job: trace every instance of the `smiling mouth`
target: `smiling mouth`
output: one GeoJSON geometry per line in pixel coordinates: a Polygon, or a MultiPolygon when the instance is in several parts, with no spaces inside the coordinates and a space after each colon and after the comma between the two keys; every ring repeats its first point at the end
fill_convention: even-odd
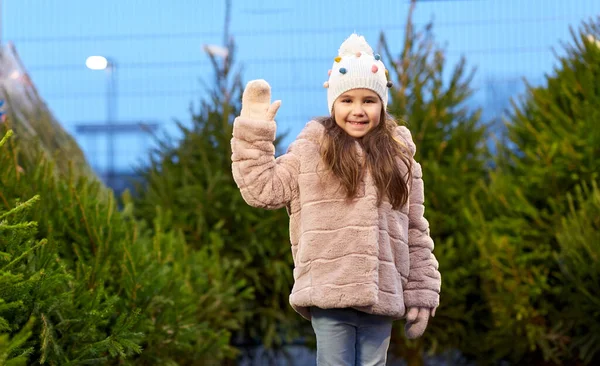
{"type": "Polygon", "coordinates": [[[351,121],[347,121],[347,123],[349,123],[353,125],[364,125],[368,124],[368,120],[367,122],[359,122],[351,121]]]}

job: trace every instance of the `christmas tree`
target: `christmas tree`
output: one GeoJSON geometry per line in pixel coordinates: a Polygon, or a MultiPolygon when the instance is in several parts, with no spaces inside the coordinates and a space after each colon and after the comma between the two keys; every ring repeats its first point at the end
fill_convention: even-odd
{"type": "Polygon", "coordinates": [[[192,110],[192,126],[188,127],[178,124],[182,137],[175,145],[164,140],[153,154],[150,166],[140,171],[142,179],[136,193],[135,204],[137,216],[147,221],[153,216],[154,207],[158,205],[173,212],[173,224],[184,233],[191,251],[211,247],[216,237],[223,243],[223,259],[240,261],[244,264],[236,276],[245,281],[254,294],[254,300],[243,303],[244,314],[248,315],[241,331],[236,334],[232,342],[250,358],[256,347],[263,346],[268,350],[277,350],[306,330],[305,334],[311,334],[312,330],[289,306],[288,299],[293,281],[292,270],[293,266],[289,244],[288,217],[285,210],[270,211],[253,208],[245,203],[232,177],[231,162],[231,142],[233,120],[240,112],[243,86],[239,72],[234,71],[234,45],[232,39],[227,46],[228,53],[224,60],[209,55],[214,67],[214,81],[209,89],[209,97],[202,100],[198,111],[192,110]]]}
{"type": "Polygon", "coordinates": [[[600,282],[600,190],[594,181],[591,186],[586,184],[576,187],[574,193],[567,196],[569,207],[568,213],[562,218],[560,228],[557,232],[556,236],[559,247],[556,257],[560,270],[558,277],[561,284],[559,296],[563,299],[563,305],[560,331],[564,334],[568,334],[571,341],[569,345],[569,357],[573,359],[580,359],[586,364],[597,364],[600,359],[600,282]],[[575,202],[579,203],[576,208],[575,202]]]}
{"type": "Polygon", "coordinates": [[[455,66],[449,76],[445,74],[447,66],[444,50],[436,44],[431,23],[422,30],[415,30],[411,19],[416,4],[413,0],[409,13],[402,50],[399,57],[390,53],[390,45],[382,33],[381,43],[390,65],[390,76],[393,82],[389,112],[410,129],[417,148],[415,159],[422,167],[425,190],[425,216],[430,224],[431,235],[435,244],[434,254],[439,262],[439,269],[442,276],[442,291],[436,317],[431,320],[423,338],[410,342],[403,337],[402,321],[395,323],[391,349],[396,357],[406,359],[409,365],[423,365],[423,352],[438,353],[448,350],[461,349],[464,355],[474,357],[470,343],[475,340],[479,322],[485,321],[485,309],[480,298],[478,276],[479,266],[477,249],[469,240],[468,234],[471,228],[465,217],[465,208],[470,205],[472,191],[479,180],[486,176],[485,165],[489,156],[485,145],[486,127],[480,120],[480,111],[469,108],[469,98],[473,92],[470,85],[474,72],[468,70],[464,58],[455,66]]]}
{"type": "MultiPolygon", "coordinates": [[[[131,200],[124,196],[124,209],[119,211],[112,196],[95,180],[57,173],[41,151],[37,158],[23,158],[18,141],[4,140],[0,149],[0,269],[2,276],[0,315],[0,348],[5,350],[4,359],[54,365],[79,364],[137,364],[209,364],[235,355],[235,350],[229,344],[232,331],[240,327],[240,303],[250,298],[249,292],[243,290],[244,282],[235,276],[240,264],[220,258],[222,247],[220,239],[215,237],[211,248],[190,252],[180,231],[171,229],[170,213],[157,208],[150,227],[134,219],[131,200]]],[[[7,132],[0,125],[0,134],[7,132]]]]}
{"type": "Polygon", "coordinates": [[[473,240],[479,247],[484,262],[489,264],[482,273],[483,289],[493,317],[490,330],[482,342],[494,360],[504,359],[521,364],[560,364],[585,361],[593,364],[598,362],[598,295],[582,289],[599,277],[596,258],[599,254],[598,240],[592,231],[597,230],[598,220],[583,217],[584,213],[594,213],[595,193],[579,194],[583,187],[596,187],[600,178],[600,130],[597,124],[600,117],[600,48],[597,41],[600,37],[600,24],[597,20],[584,23],[579,32],[572,32],[572,43],[565,45],[565,55],[560,57],[552,75],[547,75],[545,85],[528,88],[527,94],[513,105],[506,125],[509,144],[499,147],[495,163],[496,168],[481,186],[484,197],[477,202],[479,207],[473,214],[473,240]],[[576,258],[587,254],[588,261],[576,258]]]}
{"type": "Polygon", "coordinates": [[[69,170],[69,162],[71,162],[71,170],[77,175],[84,175],[92,180],[97,178],[76,141],[61,125],[56,119],[38,92],[36,87],[19,56],[14,44],[9,42],[0,46],[0,116],[10,117],[11,127],[15,132],[14,139],[21,141],[19,145],[23,147],[22,158],[34,161],[41,149],[47,157],[55,160],[55,171],[65,173],[69,170]]]}

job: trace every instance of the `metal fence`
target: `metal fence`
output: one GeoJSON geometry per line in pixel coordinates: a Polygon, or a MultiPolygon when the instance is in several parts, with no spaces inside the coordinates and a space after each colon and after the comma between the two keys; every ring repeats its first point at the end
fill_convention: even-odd
{"type": "MultiPolygon", "coordinates": [[[[152,143],[147,133],[137,127],[140,122],[178,138],[174,120],[190,124],[190,105],[196,104],[206,95],[201,80],[210,81],[211,65],[202,45],[222,45],[226,1],[166,0],[104,0],[100,2],[69,0],[4,0],[2,7],[2,40],[14,42],[35,84],[57,118],[77,138],[94,168],[101,174],[112,168],[119,174],[130,175],[132,166],[144,161],[152,143]],[[90,55],[105,55],[115,67],[107,72],[91,71],[84,63],[90,55]]],[[[306,0],[250,1],[232,0],[229,32],[237,44],[236,59],[244,80],[263,78],[272,84],[273,98],[284,101],[278,116],[279,130],[289,134],[282,144],[287,145],[311,117],[326,114],[326,97],[322,84],[340,43],[353,31],[363,34],[374,47],[380,32],[384,32],[394,52],[400,53],[409,1],[306,0]]],[[[484,118],[496,117],[507,107],[509,99],[524,92],[523,78],[535,85],[543,82],[544,74],[551,73],[556,61],[552,50],[561,51],[560,41],[570,42],[569,28],[600,14],[600,2],[596,0],[471,0],[419,1],[414,19],[418,28],[432,20],[436,38],[447,50],[448,69],[464,55],[469,65],[478,68],[472,85],[476,92],[471,103],[484,109],[484,118]]]]}

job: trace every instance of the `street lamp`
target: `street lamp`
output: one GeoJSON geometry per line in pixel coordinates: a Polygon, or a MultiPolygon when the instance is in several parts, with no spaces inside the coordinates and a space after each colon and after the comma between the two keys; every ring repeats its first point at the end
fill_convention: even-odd
{"type": "Polygon", "coordinates": [[[112,183],[114,172],[114,141],[113,136],[114,128],[114,124],[116,120],[116,106],[117,98],[116,77],[117,65],[114,60],[101,56],[91,56],[86,59],[86,66],[92,70],[106,70],[107,79],[106,94],[106,118],[107,140],[107,157],[106,184],[111,187],[113,182],[112,183]]]}

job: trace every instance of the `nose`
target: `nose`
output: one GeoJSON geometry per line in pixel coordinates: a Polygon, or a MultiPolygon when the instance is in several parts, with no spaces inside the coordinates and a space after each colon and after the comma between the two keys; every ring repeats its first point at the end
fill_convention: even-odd
{"type": "Polygon", "coordinates": [[[362,104],[358,103],[354,105],[352,112],[353,115],[358,116],[363,116],[365,113],[363,107],[362,109],[362,104]]]}

